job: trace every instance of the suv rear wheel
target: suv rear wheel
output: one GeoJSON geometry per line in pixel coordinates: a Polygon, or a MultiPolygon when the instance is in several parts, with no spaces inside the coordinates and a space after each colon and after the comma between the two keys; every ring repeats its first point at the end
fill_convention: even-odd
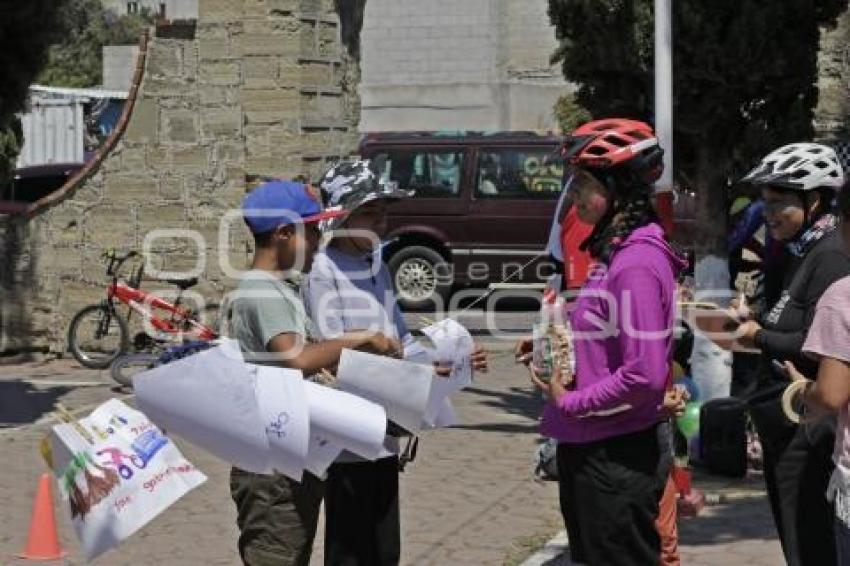
{"type": "Polygon", "coordinates": [[[448,272],[449,265],[444,257],[439,253],[431,248],[423,246],[412,246],[402,248],[389,258],[388,263],[400,305],[404,308],[410,310],[420,310],[432,307],[438,302],[445,303],[449,296],[452,282],[448,272]]]}

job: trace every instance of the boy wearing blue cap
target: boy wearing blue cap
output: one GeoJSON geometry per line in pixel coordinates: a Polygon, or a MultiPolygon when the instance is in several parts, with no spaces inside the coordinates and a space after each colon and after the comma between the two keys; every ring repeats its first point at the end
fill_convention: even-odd
{"type": "MultiPolygon", "coordinates": [[[[255,240],[255,252],[251,269],[244,273],[230,304],[231,331],[248,361],[297,369],[310,376],[322,369],[336,366],[343,348],[362,349],[385,355],[399,355],[400,343],[381,334],[346,334],[334,340],[312,342],[312,327],[299,294],[298,281],[300,274],[309,272],[321,237],[318,222],[343,215],[342,211],[323,210],[304,184],[272,180],[259,186],[246,196],[243,202],[243,217],[255,240]]],[[[309,565],[323,491],[322,481],[306,471],[300,483],[279,474],[267,475],[251,473],[234,467],[231,472],[230,488],[237,510],[237,522],[240,532],[238,547],[243,562],[250,566],[309,565]]]]}

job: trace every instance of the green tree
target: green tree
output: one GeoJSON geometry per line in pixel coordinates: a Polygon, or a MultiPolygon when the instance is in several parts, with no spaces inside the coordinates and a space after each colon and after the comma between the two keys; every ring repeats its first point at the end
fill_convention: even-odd
{"type": "Polygon", "coordinates": [[[58,16],[57,7],[62,5],[62,1],[50,0],[28,0],[24,2],[3,2],[0,6],[0,75],[3,79],[0,83],[0,189],[8,184],[22,141],[20,123],[15,114],[24,109],[29,86],[46,62],[49,45],[54,42],[58,31],[58,16]]]}
{"type": "Polygon", "coordinates": [[[38,82],[52,86],[83,87],[99,86],[102,82],[102,48],[106,45],[136,45],[143,31],[153,21],[149,13],[126,15],[119,15],[112,11],[104,9],[100,0],[66,0],[66,4],[61,9],[61,19],[63,27],[61,41],[50,47],[48,63],[39,77],[38,82]]]}
{"type": "Polygon", "coordinates": [[[581,124],[590,120],[592,116],[588,110],[577,103],[575,93],[567,93],[558,98],[553,108],[554,115],[560,129],[564,134],[568,134],[575,129],[581,124]]]}
{"type": "MultiPolygon", "coordinates": [[[[820,27],[834,25],[837,17],[847,6],[846,0],[788,0],[769,2],[758,0],[678,0],[673,2],[675,167],[677,176],[697,191],[700,233],[697,252],[716,253],[723,251],[725,226],[715,220],[724,217],[728,181],[737,177],[770,150],[782,144],[813,138],[813,109],[817,101],[817,61],[820,27]]],[[[561,62],[565,78],[579,85],[575,100],[595,117],[621,116],[653,121],[653,0],[549,0],[549,14],[560,43],[552,61],[561,62]]]]}

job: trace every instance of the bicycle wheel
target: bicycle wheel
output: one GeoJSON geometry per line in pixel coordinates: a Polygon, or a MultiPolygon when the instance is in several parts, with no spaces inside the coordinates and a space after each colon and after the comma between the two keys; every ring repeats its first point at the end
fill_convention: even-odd
{"type": "Polygon", "coordinates": [[[116,359],[110,367],[110,374],[114,381],[123,386],[132,387],[132,379],[138,373],[154,367],[160,355],[151,353],[135,353],[121,356],[116,359]]]}
{"type": "Polygon", "coordinates": [[[69,349],[77,361],[83,366],[93,369],[107,369],[114,360],[127,351],[129,341],[127,323],[122,317],[113,312],[105,305],[91,305],[83,309],[75,315],[70,324],[68,334],[69,349]]]}

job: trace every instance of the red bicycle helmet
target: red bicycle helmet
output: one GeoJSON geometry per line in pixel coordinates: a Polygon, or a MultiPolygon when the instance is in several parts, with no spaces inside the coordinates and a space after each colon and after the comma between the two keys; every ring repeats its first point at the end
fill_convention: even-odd
{"type": "Polygon", "coordinates": [[[659,179],[663,170],[662,150],[651,126],[643,122],[629,119],[612,118],[588,122],[575,130],[567,139],[562,149],[562,155],[570,164],[593,169],[607,169],[622,166],[634,173],[642,182],[651,183],[659,179]]]}

